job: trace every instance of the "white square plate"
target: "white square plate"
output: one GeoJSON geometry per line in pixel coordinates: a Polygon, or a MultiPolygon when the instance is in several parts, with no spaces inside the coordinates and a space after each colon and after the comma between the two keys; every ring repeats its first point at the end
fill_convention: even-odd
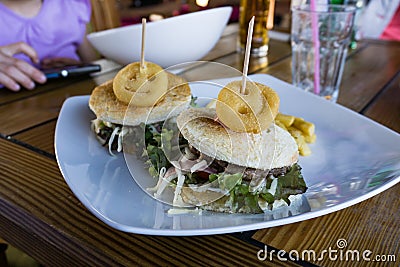
{"type": "MultiPolygon", "coordinates": [[[[199,214],[190,213],[170,216],[167,212],[171,207],[156,200],[140,189],[130,174],[122,153],[111,157],[106,148],[99,144],[90,128],[90,121],[96,117],[88,108],[89,96],[72,97],[66,100],[61,110],[56,128],[55,139],[55,150],[58,163],[65,180],[75,195],[92,213],[109,226],[127,232],[152,235],[173,235],[180,236],[218,234],[272,227],[310,219],[348,207],[367,199],[395,185],[400,179],[400,135],[373,121],[348,109],[297,89],[293,86],[268,75],[260,74],[248,76],[253,80],[270,86],[277,91],[281,99],[280,112],[302,117],[316,124],[317,143],[310,145],[313,153],[307,157],[301,157],[299,162],[303,169],[304,178],[309,188],[305,195],[306,200],[302,212],[295,215],[289,212],[277,214],[230,214],[206,212],[199,214]]],[[[205,82],[191,83],[192,95],[200,97],[217,97],[218,89],[205,82]]],[[[212,82],[223,85],[233,79],[224,79],[212,82]]],[[[147,169],[137,169],[147,175],[147,169]]]]}

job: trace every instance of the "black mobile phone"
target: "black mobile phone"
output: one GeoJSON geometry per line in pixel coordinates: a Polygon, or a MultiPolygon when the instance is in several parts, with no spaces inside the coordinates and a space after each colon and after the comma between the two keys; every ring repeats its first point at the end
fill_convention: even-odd
{"type": "Polygon", "coordinates": [[[76,65],[69,65],[61,67],[42,70],[46,77],[48,79],[65,78],[74,76],[78,76],[101,71],[101,66],[98,64],[80,64],[76,65]]]}

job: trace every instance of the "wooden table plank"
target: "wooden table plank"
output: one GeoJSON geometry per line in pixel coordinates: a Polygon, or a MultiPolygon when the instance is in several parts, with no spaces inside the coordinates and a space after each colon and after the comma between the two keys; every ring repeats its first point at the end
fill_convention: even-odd
{"type": "Polygon", "coordinates": [[[207,61],[215,59],[220,57],[224,55],[232,53],[236,51],[237,34],[237,27],[230,27],[230,32],[223,35],[222,37],[211,51],[204,57],[201,60],[207,61]]]}
{"type": "Polygon", "coordinates": [[[37,95],[40,94],[53,90],[56,88],[62,87],[76,82],[80,80],[87,79],[87,78],[79,77],[81,78],[74,78],[58,81],[52,80],[54,81],[50,81],[43,85],[37,85],[37,87],[33,90],[22,89],[18,92],[14,92],[7,89],[3,88],[0,89],[0,107],[8,103],[21,100],[31,96],[35,94],[37,95]]]}
{"type": "Polygon", "coordinates": [[[397,75],[384,90],[384,91],[379,94],[379,99],[366,108],[363,112],[364,115],[390,128],[395,131],[400,132],[400,76],[400,71],[397,75]]]}
{"type": "Polygon", "coordinates": [[[319,259],[323,250],[334,249],[344,252],[348,250],[357,250],[361,253],[366,250],[370,250],[374,253],[369,256],[371,259],[377,255],[396,255],[396,265],[392,262],[390,266],[397,266],[400,262],[400,234],[399,230],[400,218],[399,208],[400,206],[400,183],[372,198],[353,206],[331,214],[305,221],[284,226],[260,230],[254,235],[255,239],[268,245],[287,251],[295,250],[301,254],[303,251],[312,250],[316,252],[316,260],[305,258],[315,264],[325,266],[366,266],[367,262],[362,259],[362,254],[360,254],[361,261],[347,261],[331,260],[327,254],[319,259]],[[337,248],[337,241],[344,238],[347,242],[347,246],[341,250],[337,248]]]}
{"type": "MultiPolygon", "coordinates": [[[[136,265],[173,265],[182,264],[186,266],[193,265],[218,265],[222,266],[240,265],[246,257],[246,266],[259,266],[260,262],[256,256],[260,248],[246,243],[229,235],[204,236],[192,237],[168,237],[137,235],[125,233],[108,227],[89,212],[72,193],[62,178],[57,165],[54,160],[47,158],[6,140],[0,139],[1,152],[3,156],[0,165],[0,224],[7,227],[0,227],[0,236],[10,243],[27,252],[38,261],[48,266],[112,266],[123,265],[127,266],[136,265]],[[200,246],[202,250],[196,250],[200,246]]],[[[267,266],[275,266],[274,262],[262,262],[267,266]]],[[[289,262],[285,266],[298,266],[289,262]]]]}
{"type": "Polygon", "coordinates": [[[54,148],[54,137],[56,124],[57,120],[53,120],[44,124],[11,136],[12,138],[30,146],[36,149],[42,150],[50,155],[55,155],[54,148]]]}
{"type": "Polygon", "coordinates": [[[55,119],[57,117],[61,107],[66,98],[76,95],[85,95],[90,94],[92,90],[96,85],[93,80],[87,79],[66,86],[62,88],[54,89],[50,91],[32,96],[28,98],[12,102],[7,105],[0,106],[1,121],[0,126],[0,134],[9,135],[39,124],[55,119]],[[25,115],[21,116],[21,111],[25,115]]]}
{"type": "Polygon", "coordinates": [[[291,57],[287,57],[272,65],[268,66],[265,68],[259,71],[258,73],[264,73],[273,76],[278,79],[279,79],[288,83],[292,83],[291,62],[291,57]]]}
{"type": "MultiPolygon", "coordinates": [[[[290,44],[283,42],[274,40],[270,40],[269,46],[268,57],[250,57],[249,73],[253,73],[258,71],[266,67],[270,64],[272,65],[283,58],[290,56],[291,50],[290,44]]],[[[219,58],[216,61],[237,69],[241,72],[243,68],[244,54],[240,53],[234,53],[234,54],[219,58]]]]}
{"type": "Polygon", "coordinates": [[[394,75],[396,75],[400,68],[400,46],[392,44],[372,43],[358,53],[354,54],[349,62],[348,60],[345,66],[341,88],[338,102],[358,112],[362,110],[386,84],[388,84],[394,75]],[[386,49],[381,49],[381,46],[386,46],[386,49]]]}
{"type": "MultiPolygon", "coordinates": [[[[235,61],[239,63],[237,67],[235,65],[234,67],[241,70],[243,66],[243,61],[244,55],[240,53],[236,53],[237,49],[237,45],[239,36],[238,28],[238,24],[231,24],[227,26],[222,37],[215,46],[202,60],[215,60],[223,56],[229,55],[233,53],[238,55],[239,59],[235,61]]],[[[272,62],[276,61],[276,55],[288,54],[288,56],[291,52],[290,42],[283,42],[279,40],[270,39],[269,44],[269,52],[267,57],[256,58],[252,57],[256,63],[257,61],[268,62],[272,62]],[[282,48],[285,51],[282,54],[282,48]]]]}
{"type": "MultiPolygon", "coordinates": [[[[197,67],[184,72],[183,77],[189,81],[218,79],[232,77],[239,77],[242,75],[244,55],[240,53],[231,53],[215,59],[211,62],[197,65],[197,67]]],[[[251,57],[249,64],[249,74],[255,73],[266,68],[270,64],[272,65],[284,58],[289,56],[291,52],[291,49],[289,44],[278,41],[271,40],[271,47],[268,57],[251,57]]]]}

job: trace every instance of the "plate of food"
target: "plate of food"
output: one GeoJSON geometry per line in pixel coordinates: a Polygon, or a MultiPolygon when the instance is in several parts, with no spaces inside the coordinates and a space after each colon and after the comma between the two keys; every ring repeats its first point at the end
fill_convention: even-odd
{"type": "MultiPolygon", "coordinates": [[[[224,90],[241,79],[240,76],[215,80],[188,81],[178,75],[167,72],[166,76],[153,78],[153,81],[166,78],[171,89],[148,108],[143,99],[132,105],[129,96],[117,97],[119,83],[114,80],[98,86],[90,96],[69,97],[63,105],[57,123],[55,137],[56,156],[62,175],[74,194],[95,216],[108,225],[122,231],[140,234],[180,236],[218,234],[266,228],[302,221],[340,210],[365,200],[395,185],[400,179],[400,135],[381,125],[340,105],[329,102],[268,75],[262,74],[251,75],[247,78],[258,86],[269,108],[267,114],[255,124],[247,123],[253,119],[239,101],[231,101],[236,95],[225,90],[225,102],[223,95],[224,90]],[[236,109],[236,116],[250,116],[243,120],[224,115],[225,110],[236,109]],[[279,105],[268,103],[268,99],[274,99],[279,105]],[[191,104],[194,97],[197,103],[195,108],[191,104]]],[[[242,92],[246,99],[252,99],[254,91],[242,92]]],[[[253,114],[264,114],[262,109],[253,114]]],[[[124,77],[122,69],[117,75],[124,77]]]]}

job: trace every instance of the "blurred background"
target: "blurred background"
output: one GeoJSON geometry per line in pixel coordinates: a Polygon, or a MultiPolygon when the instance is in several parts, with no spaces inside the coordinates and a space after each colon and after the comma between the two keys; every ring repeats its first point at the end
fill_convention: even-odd
{"type": "MultiPolygon", "coordinates": [[[[240,0],[107,0],[103,1],[97,0],[91,0],[94,10],[93,14],[99,18],[93,17],[93,26],[95,31],[116,27],[118,25],[122,26],[140,23],[142,18],[147,18],[148,21],[152,21],[179,15],[212,8],[224,6],[232,6],[233,10],[229,23],[237,22],[239,18],[239,10],[240,0]]],[[[291,0],[275,0],[274,30],[289,31],[290,25],[290,8],[291,0]]]]}

